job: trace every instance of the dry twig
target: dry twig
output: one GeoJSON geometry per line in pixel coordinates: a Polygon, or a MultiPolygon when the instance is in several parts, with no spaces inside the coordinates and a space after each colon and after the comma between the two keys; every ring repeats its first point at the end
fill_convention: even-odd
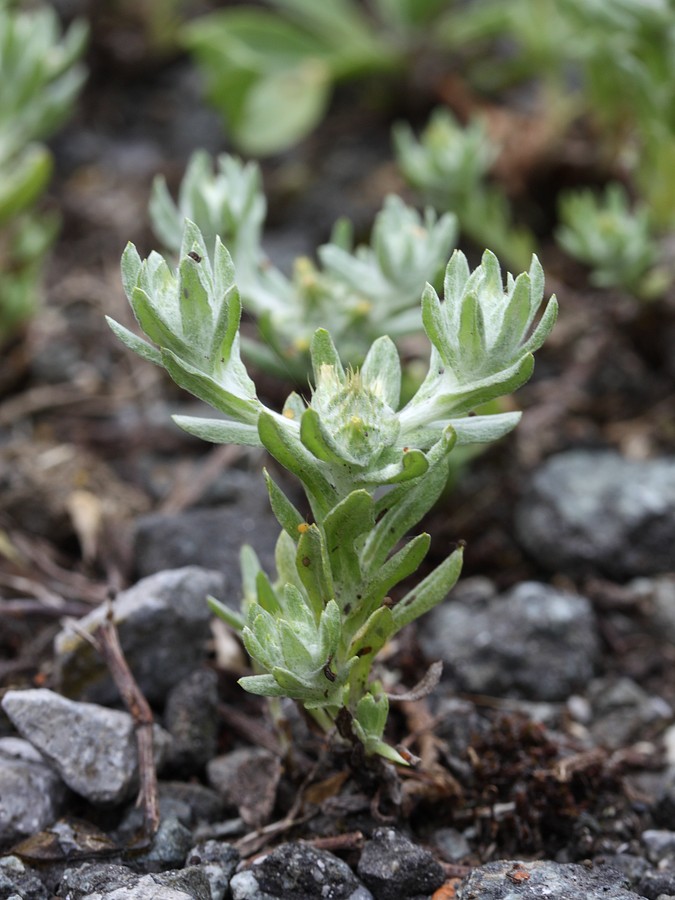
{"type": "Polygon", "coordinates": [[[91,637],[96,648],[104,658],[114,682],[134,722],[136,733],[138,753],[140,786],[138,804],[143,807],[144,819],[143,835],[149,844],[157,831],[159,824],[159,808],[157,782],[153,746],[153,716],[149,705],[130,670],[122,650],[113,616],[113,607],[110,603],[106,620],[91,637]]]}

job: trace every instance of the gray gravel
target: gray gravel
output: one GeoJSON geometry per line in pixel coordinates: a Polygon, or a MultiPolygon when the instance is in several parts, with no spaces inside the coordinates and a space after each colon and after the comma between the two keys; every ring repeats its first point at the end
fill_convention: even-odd
{"type": "MultiPolygon", "coordinates": [[[[125,657],[143,693],[151,704],[162,704],[171,689],[203,663],[206,657],[206,644],[210,636],[210,614],[205,598],[211,594],[221,599],[225,596],[226,581],[221,573],[193,566],[183,568],[168,570],[142,580],[129,589],[119,594],[114,603],[114,616],[125,657]]],[[[55,670],[57,686],[61,692],[74,698],[105,704],[113,704],[119,702],[119,693],[110,678],[107,668],[93,647],[72,628],[66,627],[55,639],[55,670]]],[[[77,622],[77,630],[93,633],[104,620],[108,607],[104,604],[77,622]]]]}
{"type": "MultiPolygon", "coordinates": [[[[126,713],[93,704],[74,702],[46,688],[20,691],[8,691],[2,699],[2,706],[18,732],[49,760],[65,784],[81,796],[96,804],[115,804],[127,798],[138,788],[138,765],[135,730],[132,718],[126,713]]],[[[161,760],[162,747],[169,739],[167,733],[155,726],[156,759],[161,760]]]]}
{"type": "Polygon", "coordinates": [[[0,739],[0,847],[5,846],[31,835],[54,822],[60,812],[65,796],[65,786],[54,767],[27,741],[20,738],[6,737],[0,739]]]}
{"type": "Polygon", "coordinates": [[[501,860],[481,866],[474,870],[459,890],[456,900],[531,900],[603,900],[640,900],[640,895],[628,890],[626,880],[620,873],[612,869],[574,864],[563,864],[547,861],[521,861],[501,860]]]}
{"type": "Polygon", "coordinates": [[[639,461],[629,460],[612,451],[571,450],[552,457],[537,470],[517,509],[516,526],[518,537],[523,546],[543,567],[552,572],[562,571],[571,576],[593,573],[601,573],[619,579],[672,571],[675,542],[675,459],[669,458],[639,461]]]}
{"type": "Polygon", "coordinates": [[[586,598],[534,582],[525,582],[498,596],[482,591],[453,591],[447,602],[437,607],[423,619],[420,630],[420,643],[427,658],[444,660],[444,677],[451,680],[459,690],[540,701],[562,700],[591,679],[599,656],[599,643],[592,607],[586,598]]]}

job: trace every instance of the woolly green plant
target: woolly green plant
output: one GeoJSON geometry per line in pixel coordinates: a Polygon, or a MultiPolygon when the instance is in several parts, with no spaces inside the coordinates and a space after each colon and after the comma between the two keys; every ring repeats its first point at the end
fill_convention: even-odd
{"type": "Polygon", "coordinates": [[[263,696],[295,698],[328,730],[337,725],[341,733],[361,742],[366,751],[403,763],[401,755],[383,739],[389,699],[374,671],[377,654],[398,631],[443,600],[459,575],[463,550],[459,547],[407,591],[398,586],[415,573],[429,551],[429,533],[408,536],[437,500],[446,483],[452,448],[467,442],[491,441],[511,431],[521,414],[470,415],[478,406],[515,390],[531,376],[536,351],[554,324],[558,305],[552,297],[535,325],[543,299],[544,275],[535,257],[528,272],[507,279],[505,289],[497,258],[487,250],[479,267],[472,272],[463,254],[455,251],[445,271],[443,299],[428,285],[422,294],[421,317],[432,348],[426,378],[410,401],[400,405],[401,367],[396,347],[387,335],[373,341],[360,368],[345,368],[328,330],[316,329],[311,341],[313,384],[308,400],[292,392],[280,413],[267,407],[259,398],[239,354],[240,301],[230,255],[217,237],[212,251],[193,222],[186,224],[178,268],[174,272],[157,252],[143,261],[131,244],[121,260],[124,288],[146,340],[111,320],[111,328],[130,349],[167,370],[174,381],[217,410],[220,418],[175,417],[178,426],[208,441],[260,446],[301,482],[307,507],[299,510],[266,471],[265,476],[272,508],[282,528],[276,551],[277,578],[273,581],[262,569],[251,547],[242,551],[244,598],[240,613],[213,599],[211,608],[240,633],[256,672],[239,680],[244,689],[263,696]]]}

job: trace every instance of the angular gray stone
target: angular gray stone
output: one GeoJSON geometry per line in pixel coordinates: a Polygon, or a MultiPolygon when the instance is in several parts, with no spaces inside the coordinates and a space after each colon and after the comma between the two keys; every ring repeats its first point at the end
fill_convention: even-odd
{"type": "Polygon", "coordinates": [[[552,572],[562,571],[574,576],[597,572],[619,579],[672,571],[675,542],[675,458],[640,461],[629,460],[612,451],[572,450],[552,457],[537,470],[516,511],[516,529],[521,544],[543,567],[552,572]]]}
{"type": "Polygon", "coordinates": [[[0,847],[5,847],[35,833],[52,824],[60,813],[65,795],[65,786],[54,767],[27,741],[20,738],[6,737],[0,739],[0,847]]]}
{"type": "Polygon", "coordinates": [[[673,863],[675,860],[675,832],[663,829],[648,829],[641,834],[641,842],[644,847],[651,862],[659,865],[659,868],[673,868],[673,863]]]}
{"type": "MultiPolygon", "coordinates": [[[[119,594],[115,602],[114,614],[124,655],[143,693],[150,703],[161,705],[172,688],[192,671],[202,665],[206,658],[206,643],[210,636],[210,613],[206,601],[208,594],[224,599],[226,583],[221,573],[192,566],[164,571],[140,581],[129,589],[119,594]]],[[[119,694],[110,677],[107,668],[94,648],[73,629],[67,627],[55,638],[55,672],[59,690],[69,696],[103,704],[118,703],[119,694]]],[[[107,608],[104,603],[77,623],[79,631],[93,633],[106,617],[107,608]]]]}
{"type": "Polygon", "coordinates": [[[357,868],[358,875],[372,893],[376,900],[400,900],[432,894],[445,880],[444,870],[429,851],[415,844],[392,828],[379,828],[374,832],[372,840],[367,842],[362,852],[357,868]]]}
{"type": "Polygon", "coordinates": [[[109,864],[87,863],[79,867],[68,869],[64,872],[59,888],[58,896],[64,900],[161,900],[211,900],[208,880],[204,872],[198,867],[192,867],[177,871],[170,871],[158,874],[139,875],[125,866],[109,864]]]}
{"type": "Polygon", "coordinates": [[[219,793],[227,807],[237,809],[242,819],[251,827],[259,827],[267,821],[274,806],[276,791],[282,769],[280,758],[266,749],[245,747],[214,758],[208,763],[207,772],[209,782],[219,793]]]}
{"type": "MultiPolygon", "coordinates": [[[[126,713],[87,703],[77,703],[47,689],[8,691],[2,699],[2,706],[19,733],[49,760],[65,783],[74,791],[95,804],[114,804],[126,798],[136,789],[138,782],[138,764],[135,733],[132,717],[126,713]]],[[[164,730],[154,727],[156,758],[161,759],[163,747],[169,739],[164,730]]]]}
{"type": "MultiPolygon", "coordinates": [[[[629,583],[627,587],[638,599],[649,602],[650,608],[649,624],[654,634],[675,643],[675,574],[648,578],[638,578],[629,583]]],[[[675,546],[673,552],[673,568],[675,568],[675,546]]]]}
{"type": "Polygon", "coordinates": [[[160,820],[160,824],[149,849],[139,853],[135,853],[133,860],[135,867],[147,873],[159,872],[170,869],[179,869],[184,865],[187,854],[193,843],[192,831],[187,827],[175,816],[163,816],[160,820]]]}
{"type": "Polygon", "coordinates": [[[307,844],[293,842],[282,844],[262,859],[256,862],[248,869],[233,876],[230,885],[233,900],[326,900],[372,900],[372,894],[362,886],[347,864],[329,852],[317,849],[307,844]]]}
{"type": "Polygon", "coordinates": [[[208,879],[211,891],[211,900],[223,900],[229,888],[230,880],[233,876],[240,859],[239,853],[233,845],[223,841],[207,840],[197,844],[189,851],[186,862],[188,866],[198,866],[202,868],[208,879]]]}
{"type": "Polygon", "coordinates": [[[457,900],[544,900],[627,900],[640,900],[640,895],[627,889],[627,879],[621,873],[607,867],[557,863],[546,861],[524,861],[500,860],[475,868],[457,892],[457,900]]]}
{"type": "Polygon", "coordinates": [[[446,827],[435,831],[433,835],[433,844],[439,854],[445,862],[453,863],[457,863],[469,856],[471,852],[471,848],[467,839],[461,832],[454,828],[446,827]]]}
{"type": "Polygon", "coordinates": [[[166,764],[186,775],[199,773],[216,752],[217,746],[218,718],[217,709],[219,700],[218,693],[217,675],[212,669],[200,668],[191,673],[174,687],[168,695],[164,711],[163,723],[173,740],[166,764]]]}
{"type": "Polygon", "coordinates": [[[421,622],[420,643],[428,659],[441,659],[444,663],[444,677],[450,679],[460,690],[502,696],[512,696],[535,701],[562,701],[575,690],[584,686],[593,675],[600,648],[592,607],[586,598],[534,582],[526,582],[495,598],[478,594],[469,596],[462,602],[455,602],[452,594],[448,601],[432,610],[421,622]]]}
{"type": "Polygon", "coordinates": [[[642,896],[651,900],[661,900],[675,895],[675,868],[667,868],[665,869],[651,869],[645,872],[638,883],[637,888],[642,896]]]}
{"type": "Polygon", "coordinates": [[[172,802],[181,804],[189,810],[189,819],[185,822],[191,826],[200,823],[217,821],[222,817],[225,807],[222,797],[215,790],[196,782],[172,781],[159,781],[159,787],[160,805],[166,795],[172,802]]]}
{"type": "Polygon", "coordinates": [[[609,677],[593,680],[588,687],[588,696],[593,712],[589,729],[595,742],[611,750],[617,750],[635,741],[646,739],[649,729],[657,730],[672,720],[673,710],[662,698],[648,695],[638,684],[626,677],[609,677]]]}
{"type": "Polygon", "coordinates": [[[19,857],[11,855],[0,857],[0,897],[9,899],[14,895],[22,900],[49,900],[50,893],[36,873],[27,866],[19,857]]]}
{"type": "Polygon", "coordinates": [[[192,565],[222,572],[227,579],[228,596],[237,609],[242,593],[239,560],[239,552],[243,542],[253,545],[266,571],[274,572],[274,551],[280,528],[271,511],[267,496],[260,497],[260,487],[264,492],[264,480],[257,475],[255,489],[244,495],[238,504],[189,510],[175,514],[157,513],[140,517],[135,521],[134,556],[135,570],[140,578],[173,567],[192,565]]]}

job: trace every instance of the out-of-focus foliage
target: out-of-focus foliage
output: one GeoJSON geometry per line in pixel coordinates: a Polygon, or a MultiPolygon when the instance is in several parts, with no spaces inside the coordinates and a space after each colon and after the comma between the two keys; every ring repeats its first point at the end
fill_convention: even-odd
{"type": "Polygon", "coordinates": [[[648,298],[663,292],[672,280],[664,267],[658,267],[659,247],[651,226],[648,209],[643,205],[632,208],[627,192],[619,183],[611,183],[601,196],[590,190],[567,192],[561,196],[559,205],[561,225],[556,235],[560,244],[569,254],[590,267],[590,282],[600,287],[620,287],[640,297],[648,298]]]}
{"type": "Polygon", "coordinates": [[[476,0],[462,8],[441,37],[464,55],[467,71],[476,86],[493,92],[530,80],[545,90],[542,114],[555,115],[563,108],[569,117],[586,117],[610,165],[619,164],[632,174],[648,207],[654,228],[668,229],[675,219],[675,0],[509,0],[476,0]]]}
{"type": "Polygon", "coordinates": [[[492,246],[496,253],[515,267],[525,267],[532,255],[535,244],[534,236],[525,228],[514,224],[508,200],[502,190],[488,180],[490,169],[499,151],[480,119],[476,119],[463,129],[449,110],[439,108],[433,114],[418,141],[408,123],[400,122],[394,130],[394,143],[398,163],[406,179],[420,194],[424,202],[443,212],[451,211],[457,216],[461,231],[479,246],[492,246]]]}
{"type": "Polygon", "coordinates": [[[16,9],[6,0],[0,3],[0,338],[4,338],[31,315],[36,303],[43,259],[56,233],[58,225],[56,217],[35,209],[36,203],[44,191],[51,175],[52,163],[49,151],[38,141],[54,132],[67,117],[84,79],[84,69],[78,62],[86,41],[86,29],[82,23],[74,23],[63,36],[56,13],[48,7],[26,12],[16,9]]]}
{"type": "Polygon", "coordinates": [[[438,23],[454,5],[446,0],[378,0],[368,5],[352,0],[269,0],[267,8],[237,8],[218,11],[194,21],[186,30],[186,44],[194,54],[205,76],[209,98],[224,116],[230,137],[242,152],[260,156],[282,151],[308,135],[324,117],[336,82],[407,69],[422,47],[433,45],[438,23]]]}
{"type": "Polygon", "coordinates": [[[353,246],[350,222],[340,221],[335,227],[331,241],[318,249],[318,264],[305,257],[297,258],[290,278],[268,261],[261,245],[266,206],[259,169],[254,163],[243,164],[232,156],[220,155],[215,168],[208,153],[194,153],[174,203],[162,178],[156,181],[149,206],[154,231],[168,250],[179,252],[186,219],[197,223],[211,256],[217,235],[228,248],[236,268],[244,309],[255,318],[261,340],[242,340],[246,357],[268,372],[304,385],[311,370],[309,351],[311,338],[317,327],[327,327],[341,342],[343,358],[350,365],[360,365],[371,342],[385,332],[395,339],[422,329],[418,302],[427,282],[435,282],[456,240],[456,221],[449,213],[439,217],[430,209],[421,214],[394,195],[388,197],[375,220],[369,245],[353,246]]]}

